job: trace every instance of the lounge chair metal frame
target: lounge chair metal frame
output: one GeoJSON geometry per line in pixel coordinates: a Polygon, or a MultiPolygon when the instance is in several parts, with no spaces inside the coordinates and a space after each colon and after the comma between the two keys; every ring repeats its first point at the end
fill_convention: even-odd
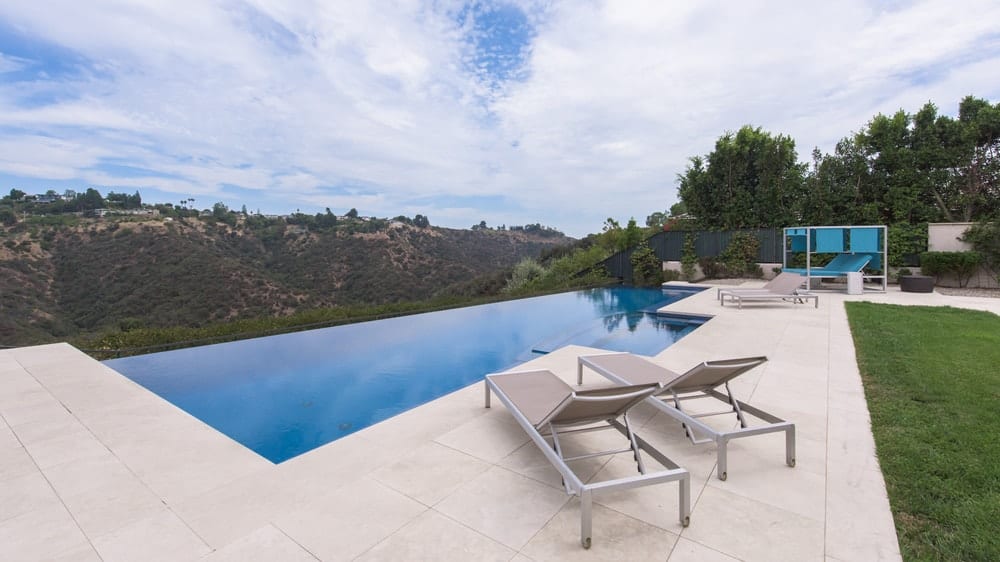
{"type": "Polygon", "coordinates": [[[584,548],[590,548],[592,540],[592,505],[594,492],[609,490],[621,490],[674,481],[679,484],[679,523],[686,528],[690,521],[690,474],[633,432],[628,420],[628,409],[649,397],[656,389],[656,385],[646,385],[622,387],[622,392],[614,392],[615,386],[598,389],[600,396],[588,395],[588,391],[575,391],[567,384],[569,394],[536,425],[531,422],[493,377],[520,375],[549,376],[559,379],[548,370],[532,371],[490,374],[485,376],[485,407],[491,408],[491,394],[495,394],[562,477],[565,492],[580,497],[581,521],[581,543],[584,548]],[[640,475],[597,482],[584,483],[567,463],[576,460],[616,454],[632,452],[640,475]],[[565,458],[560,438],[570,434],[596,431],[614,429],[627,438],[629,446],[623,449],[603,451],[565,458]],[[612,415],[560,422],[559,415],[574,403],[610,401],[630,398],[630,404],[623,410],[612,415]],[[668,469],[663,471],[647,472],[640,451],[644,452],[668,469]],[[607,425],[593,425],[602,422],[607,425]]]}
{"type": "Polygon", "coordinates": [[[583,356],[578,357],[578,384],[582,384],[584,366],[618,384],[626,385],[633,384],[622,375],[601,364],[600,357],[617,356],[630,356],[651,366],[662,370],[665,375],[661,390],[646,400],[661,411],[680,422],[692,444],[717,443],[717,477],[724,482],[728,477],[727,445],[731,440],[784,431],[786,443],[786,465],[795,467],[795,424],[789,422],[735,398],[729,386],[729,380],[765,362],[767,357],[755,357],[703,362],[681,375],[630,353],[610,353],[601,355],[583,356]],[[673,387],[679,385],[692,374],[714,369],[738,370],[737,374],[725,380],[688,389],[677,392],[673,387]],[[710,397],[726,403],[730,408],[723,411],[700,414],[694,414],[684,411],[681,406],[682,401],[710,397]],[[697,418],[734,414],[739,422],[739,428],[728,430],[719,430],[702,422],[697,418]],[[750,428],[745,418],[745,412],[768,423],[750,428]],[[725,394],[716,389],[721,386],[725,388],[725,394]]]}
{"type": "Polygon", "coordinates": [[[751,301],[759,301],[778,300],[796,303],[807,303],[810,298],[818,309],[818,295],[799,289],[801,285],[807,282],[807,278],[797,274],[782,272],[762,287],[758,288],[743,288],[739,287],[727,288],[718,288],[717,293],[717,298],[724,307],[727,297],[732,302],[736,302],[740,310],[744,300],[751,301]]]}
{"type": "Polygon", "coordinates": [[[807,303],[810,299],[814,301],[814,308],[818,308],[818,303],[819,295],[807,292],[797,291],[792,294],[785,295],[776,293],[735,293],[726,291],[722,291],[719,295],[719,299],[722,306],[725,306],[727,297],[732,302],[737,304],[738,309],[741,309],[744,301],[770,301],[777,300],[799,304],[807,303]]]}

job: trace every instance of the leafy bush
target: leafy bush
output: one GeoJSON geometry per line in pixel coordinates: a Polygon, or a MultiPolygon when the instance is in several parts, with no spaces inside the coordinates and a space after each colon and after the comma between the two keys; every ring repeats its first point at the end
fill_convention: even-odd
{"type": "Polygon", "coordinates": [[[955,274],[961,287],[965,287],[972,276],[983,262],[983,256],[978,252],[926,252],[921,255],[921,269],[924,273],[938,277],[947,274],[955,274]]]}
{"type": "Polygon", "coordinates": [[[633,272],[633,284],[636,286],[654,286],[659,285],[663,282],[662,261],[647,243],[641,243],[632,254],[630,258],[633,272]]]}
{"type": "Polygon", "coordinates": [[[725,277],[725,273],[726,269],[724,264],[717,259],[717,257],[711,256],[699,258],[697,262],[700,267],[703,274],[706,278],[715,279],[725,277]]]}
{"type": "Polygon", "coordinates": [[[685,234],[684,243],[681,260],[682,270],[682,274],[685,280],[690,281],[694,280],[696,270],[695,266],[698,262],[698,258],[695,246],[695,235],[689,232],[685,234]]]}
{"type": "Polygon", "coordinates": [[[13,210],[9,208],[0,208],[0,224],[7,226],[12,226],[17,223],[17,217],[13,210]]]}
{"type": "Polygon", "coordinates": [[[914,224],[898,223],[890,226],[887,230],[888,260],[890,266],[896,267],[917,265],[915,258],[927,250],[928,240],[928,228],[926,223],[914,224]]]}
{"type": "Polygon", "coordinates": [[[525,288],[533,281],[542,277],[545,273],[545,269],[536,261],[530,258],[525,258],[514,266],[511,277],[504,288],[504,292],[511,293],[525,288]]]}
{"type": "Polygon", "coordinates": [[[749,275],[759,277],[763,274],[756,262],[760,246],[759,240],[752,234],[745,232],[739,232],[734,234],[726,248],[719,257],[725,267],[725,275],[730,276],[740,276],[749,275]]]}
{"type": "Polygon", "coordinates": [[[975,224],[965,231],[960,239],[971,244],[976,251],[980,253],[983,259],[983,263],[997,278],[1000,283],[1000,218],[992,221],[975,224]]]}
{"type": "Polygon", "coordinates": [[[680,280],[681,276],[680,272],[673,270],[663,270],[663,281],[667,282],[680,280]]]}

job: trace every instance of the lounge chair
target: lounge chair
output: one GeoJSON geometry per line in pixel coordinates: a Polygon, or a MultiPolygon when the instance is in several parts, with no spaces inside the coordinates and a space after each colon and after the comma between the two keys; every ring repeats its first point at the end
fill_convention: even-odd
{"type": "Polygon", "coordinates": [[[647,399],[659,409],[679,421],[693,444],[712,442],[717,443],[717,475],[720,480],[727,480],[727,445],[730,440],[775,432],[786,432],[786,464],[795,467],[795,425],[736,399],[729,388],[729,381],[767,361],[766,357],[754,357],[702,362],[683,374],[678,374],[646,359],[629,353],[611,353],[600,355],[582,356],[578,357],[578,384],[582,384],[583,370],[585,366],[615,383],[625,385],[657,383],[661,389],[647,399]],[[683,411],[681,401],[706,397],[715,398],[729,405],[729,409],[718,412],[694,414],[683,411]],[[697,418],[734,413],[739,422],[739,428],[728,430],[717,429],[703,423],[697,418]],[[749,414],[768,423],[749,428],[744,414],[749,414]],[[725,394],[716,389],[725,386],[725,394]]]}
{"type": "Polygon", "coordinates": [[[860,272],[872,261],[872,254],[849,254],[845,253],[836,255],[829,263],[821,267],[803,268],[785,268],[782,272],[796,273],[813,278],[828,278],[846,276],[847,273],[860,272]]]}
{"type": "Polygon", "coordinates": [[[592,531],[592,495],[594,491],[630,488],[677,480],[679,487],[679,518],[681,525],[688,526],[690,511],[690,474],[633,433],[628,421],[628,411],[657,391],[659,385],[651,383],[623,386],[612,386],[578,391],[548,370],[534,371],[486,375],[485,380],[485,406],[490,407],[491,392],[497,395],[520,425],[562,476],[564,486],[568,494],[579,496],[581,507],[581,542],[584,548],[590,548],[592,531]],[[639,475],[598,482],[585,483],[568,465],[567,461],[630,452],[637,463],[639,475]],[[628,441],[627,447],[618,450],[604,451],[568,458],[564,457],[560,439],[568,434],[611,428],[618,430],[628,441]],[[648,454],[669,470],[647,473],[640,450],[648,454]]]}
{"type": "Polygon", "coordinates": [[[799,303],[806,302],[811,298],[818,309],[818,295],[810,293],[800,288],[808,279],[796,273],[783,272],[760,288],[720,288],[717,292],[717,297],[722,305],[724,306],[727,299],[738,304],[738,308],[742,308],[743,301],[761,301],[774,300],[789,301],[799,303]]]}

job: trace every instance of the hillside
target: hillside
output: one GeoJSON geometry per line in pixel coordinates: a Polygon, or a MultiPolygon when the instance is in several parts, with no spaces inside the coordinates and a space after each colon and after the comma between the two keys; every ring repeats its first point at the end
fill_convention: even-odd
{"type": "Polygon", "coordinates": [[[21,345],[53,341],[123,326],[197,326],[222,320],[288,315],[305,309],[343,305],[380,304],[426,299],[436,295],[467,291],[479,278],[496,275],[526,257],[537,257],[543,249],[573,242],[570,238],[521,231],[455,230],[393,222],[374,228],[317,230],[279,222],[234,225],[192,218],[171,220],[81,219],[50,224],[26,223],[0,228],[0,345],[21,345]]]}

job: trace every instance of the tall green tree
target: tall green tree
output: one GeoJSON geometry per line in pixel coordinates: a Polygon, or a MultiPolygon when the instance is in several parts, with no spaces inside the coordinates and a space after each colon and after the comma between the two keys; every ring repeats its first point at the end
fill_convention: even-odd
{"type": "Polygon", "coordinates": [[[1000,103],[992,105],[985,100],[968,96],[962,100],[959,110],[959,121],[962,125],[963,144],[968,151],[968,159],[963,159],[956,174],[955,205],[958,209],[959,220],[968,221],[1000,213],[1000,103]]]}
{"type": "Polygon", "coordinates": [[[718,139],[712,152],[704,157],[693,157],[684,173],[678,177],[680,199],[689,213],[693,215],[699,226],[706,228],[737,229],[759,227],[777,227],[792,224],[797,218],[794,213],[795,203],[802,191],[805,167],[798,163],[794,140],[784,135],[774,136],[758,127],[744,126],[734,134],[727,133],[718,139]]]}

